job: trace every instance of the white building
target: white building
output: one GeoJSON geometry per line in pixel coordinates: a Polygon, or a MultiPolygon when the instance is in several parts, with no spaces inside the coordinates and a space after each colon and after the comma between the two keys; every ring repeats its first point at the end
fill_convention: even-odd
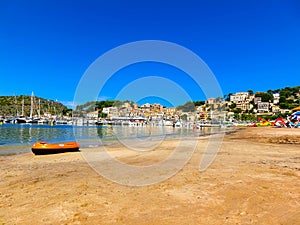
{"type": "Polygon", "coordinates": [[[269,112],[269,102],[258,102],[257,109],[258,112],[269,112]]]}
{"type": "Polygon", "coordinates": [[[91,112],[87,113],[86,117],[87,115],[87,118],[92,119],[97,119],[98,117],[98,111],[93,111],[95,112],[91,112]]]}
{"type": "Polygon", "coordinates": [[[102,110],[102,112],[108,115],[113,115],[117,113],[118,111],[117,107],[104,107],[102,110]]]}
{"type": "Polygon", "coordinates": [[[151,104],[149,103],[144,103],[146,104],[142,104],[141,107],[142,108],[150,108],[151,106],[151,104]]]}
{"type": "Polygon", "coordinates": [[[232,94],[230,97],[230,101],[234,103],[238,103],[246,100],[247,98],[248,100],[249,94],[248,92],[237,92],[236,94],[232,94]]]}
{"type": "Polygon", "coordinates": [[[211,105],[216,103],[216,98],[209,98],[206,100],[206,104],[210,104],[211,105]]]}
{"type": "Polygon", "coordinates": [[[278,104],[279,103],[280,95],[279,93],[275,93],[274,95],[273,93],[273,102],[274,104],[278,104]]]}

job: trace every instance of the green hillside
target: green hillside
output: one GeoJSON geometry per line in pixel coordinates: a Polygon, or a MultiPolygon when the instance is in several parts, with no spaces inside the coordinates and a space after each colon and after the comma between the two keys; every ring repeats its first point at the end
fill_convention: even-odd
{"type": "MultiPolygon", "coordinates": [[[[24,99],[24,113],[25,117],[30,115],[31,103],[31,96],[19,95],[21,96],[0,96],[0,116],[10,116],[21,115],[22,113],[22,103],[24,99]]],[[[62,104],[62,103],[51,100],[49,100],[35,96],[34,98],[33,111],[33,115],[37,115],[38,113],[39,108],[41,117],[45,113],[51,113],[51,115],[64,115],[70,111],[67,107],[62,104]]]]}

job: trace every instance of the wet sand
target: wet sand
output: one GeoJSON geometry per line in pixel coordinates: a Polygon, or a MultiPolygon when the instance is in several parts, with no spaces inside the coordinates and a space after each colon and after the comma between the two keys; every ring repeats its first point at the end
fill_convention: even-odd
{"type": "MultiPolygon", "coordinates": [[[[280,224],[295,225],[300,223],[300,129],[259,128],[241,128],[237,132],[226,135],[224,139],[219,153],[209,168],[203,172],[199,172],[199,163],[208,141],[207,137],[200,139],[197,145],[196,151],[184,168],[171,178],[161,183],[143,187],[131,187],[118,184],[106,179],[98,174],[88,165],[80,152],[53,155],[35,156],[31,153],[7,156],[0,156],[0,224],[280,224]]],[[[129,151],[120,146],[111,146],[107,149],[122,162],[134,165],[149,165],[165,159],[176,145],[177,140],[166,140],[155,150],[145,154],[129,151]]]]}

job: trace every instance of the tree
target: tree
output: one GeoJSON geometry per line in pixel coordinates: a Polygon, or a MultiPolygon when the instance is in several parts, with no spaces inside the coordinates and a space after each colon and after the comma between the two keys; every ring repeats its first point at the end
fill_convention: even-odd
{"type": "Polygon", "coordinates": [[[190,101],[186,102],[183,106],[179,106],[178,105],[177,110],[182,110],[184,112],[194,112],[196,109],[194,103],[190,101]]]}
{"type": "Polygon", "coordinates": [[[195,101],[193,102],[194,106],[200,106],[205,104],[205,101],[195,101]]]}
{"type": "Polygon", "coordinates": [[[237,108],[232,111],[236,114],[240,114],[242,110],[239,108],[237,108]]]}
{"type": "Polygon", "coordinates": [[[281,97],[280,95],[279,102],[280,103],[286,103],[286,96],[282,95],[281,97]]]}
{"type": "Polygon", "coordinates": [[[233,103],[228,107],[231,109],[232,109],[236,108],[236,104],[234,103],[233,103]]]}
{"type": "Polygon", "coordinates": [[[100,118],[107,118],[107,114],[102,112],[100,114],[100,118]]]}
{"type": "Polygon", "coordinates": [[[226,96],[228,97],[224,100],[226,101],[230,101],[230,96],[234,94],[230,93],[226,96]]]}
{"type": "Polygon", "coordinates": [[[235,113],[234,116],[235,121],[236,120],[240,120],[240,114],[239,113],[235,113]]]}
{"type": "Polygon", "coordinates": [[[108,100],[104,101],[96,101],[95,106],[95,108],[99,110],[99,111],[103,111],[101,110],[106,107],[110,107],[115,106],[120,104],[120,101],[116,100],[108,100]]]}
{"type": "Polygon", "coordinates": [[[183,121],[187,121],[187,116],[188,115],[184,114],[182,116],[181,114],[181,118],[183,121]]]}
{"type": "Polygon", "coordinates": [[[241,116],[241,120],[246,121],[254,121],[258,118],[256,116],[251,114],[245,113],[244,112],[241,116]]]}
{"type": "Polygon", "coordinates": [[[273,100],[273,95],[269,93],[261,92],[259,92],[255,94],[255,97],[261,97],[261,101],[264,102],[274,101],[273,100]]]}
{"type": "Polygon", "coordinates": [[[253,90],[248,90],[249,95],[253,95],[254,94],[253,90]]]}
{"type": "Polygon", "coordinates": [[[68,116],[72,115],[72,111],[74,111],[72,109],[64,108],[62,112],[64,114],[62,115],[67,115],[68,116]]]}

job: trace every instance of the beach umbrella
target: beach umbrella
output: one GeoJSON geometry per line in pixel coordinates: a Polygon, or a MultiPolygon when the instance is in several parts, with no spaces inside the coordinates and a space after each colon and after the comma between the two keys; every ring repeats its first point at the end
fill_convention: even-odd
{"type": "Polygon", "coordinates": [[[292,109],[292,111],[300,111],[300,106],[297,107],[292,109]]]}
{"type": "Polygon", "coordinates": [[[295,112],[291,115],[296,115],[300,116],[300,111],[296,111],[298,112],[295,112]]]}

